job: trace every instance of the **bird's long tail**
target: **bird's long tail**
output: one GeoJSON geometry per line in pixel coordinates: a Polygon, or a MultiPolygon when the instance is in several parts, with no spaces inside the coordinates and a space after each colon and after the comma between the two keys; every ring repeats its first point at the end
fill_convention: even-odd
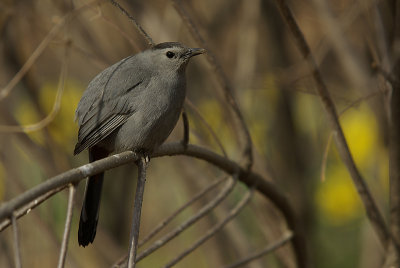
{"type": "MultiPolygon", "coordinates": [[[[104,174],[103,172],[88,178],[86,186],[85,195],[82,207],[80,218],[78,234],[78,241],[79,245],[84,247],[93,242],[96,234],[96,230],[99,217],[99,212],[104,174]]],[[[99,148],[94,147],[89,150],[89,158],[90,162],[98,160],[108,156],[108,152],[104,150],[99,148]]]]}

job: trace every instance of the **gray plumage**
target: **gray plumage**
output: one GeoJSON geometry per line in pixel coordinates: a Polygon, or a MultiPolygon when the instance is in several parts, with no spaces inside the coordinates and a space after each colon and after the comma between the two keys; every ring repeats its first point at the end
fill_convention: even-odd
{"type": "MultiPolygon", "coordinates": [[[[155,46],[138,54],[128,57],[109,67],[96,76],[90,83],[79,103],[76,112],[76,118],[79,125],[78,141],[73,154],[77,154],[89,148],[90,161],[95,161],[113,152],[119,152],[131,150],[147,154],[152,152],[156,148],[168,137],[179,119],[186,93],[185,69],[190,57],[203,53],[203,49],[187,48],[179,43],[167,42],[155,46]]],[[[94,239],[98,217],[98,210],[103,174],[99,176],[89,178],[85,195],[81,216],[79,235],[79,244],[85,246],[94,239]],[[96,187],[89,185],[97,180],[96,187]]]]}

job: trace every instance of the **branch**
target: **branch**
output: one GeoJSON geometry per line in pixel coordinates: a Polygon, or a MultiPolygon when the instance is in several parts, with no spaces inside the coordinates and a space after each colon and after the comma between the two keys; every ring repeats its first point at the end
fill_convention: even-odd
{"type": "Polygon", "coordinates": [[[13,214],[11,217],[11,219],[13,230],[14,248],[14,258],[15,266],[16,268],[20,268],[22,267],[21,260],[21,254],[19,242],[19,237],[18,226],[16,218],[13,214]]]}
{"type": "Polygon", "coordinates": [[[182,112],[183,128],[184,132],[183,134],[183,138],[182,142],[185,148],[186,148],[189,143],[189,137],[190,133],[189,122],[187,114],[184,108],[182,112]]]}
{"type": "Polygon", "coordinates": [[[187,98],[186,97],[185,102],[192,110],[198,117],[200,120],[202,122],[209,132],[214,139],[221,151],[224,157],[228,157],[223,145],[217,134],[215,132],[210,125],[202,115],[195,105],[187,98]]]}
{"type": "MultiPolygon", "coordinates": [[[[181,233],[194,224],[209,213],[213,209],[221,203],[229,194],[233,189],[236,184],[238,177],[236,173],[233,178],[229,178],[227,183],[225,184],[223,188],[215,198],[209,202],[204,206],[193,216],[181,224],[165,235],[157,241],[153,243],[150,247],[145,250],[141,252],[137,258],[137,262],[143,259],[176,237],[181,233]]],[[[114,267],[126,266],[126,258],[122,258],[114,267]]]]}
{"type": "Polygon", "coordinates": [[[81,167],[72,169],[58,175],[42,183],[9,201],[0,207],[0,224],[12,216],[14,211],[20,209],[26,204],[33,201],[34,204],[36,200],[54,189],[64,187],[69,184],[74,184],[79,183],[82,179],[125,164],[138,160],[138,157],[134,152],[128,151],[115,155],[81,166],[81,167]]]}
{"type": "Polygon", "coordinates": [[[215,189],[218,185],[222,183],[226,178],[222,178],[222,179],[217,180],[212,183],[207,187],[200,192],[198,193],[191,199],[169,216],[161,222],[144,238],[140,241],[139,242],[139,247],[143,245],[147,242],[157,234],[158,234],[160,230],[167,225],[174,219],[183,211],[195,202],[211,191],[215,189]]]}
{"type": "Polygon", "coordinates": [[[243,197],[240,201],[228,214],[223,220],[214,226],[206,232],[206,234],[201,237],[187,249],[177,256],[174,259],[163,267],[168,268],[172,267],[200,246],[219,231],[230,221],[242,210],[251,199],[251,196],[252,198],[254,192],[254,188],[251,188],[243,197]]]}
{"type": "Polygon", "coordinates": [[[152,253],[171,240],[177,236],[182,232],[195,223],[203,217],[209,212],[223,201],[233,189],[238,179],[237,173],[234,177],[235,178],[230,178],[216,198],[212,200],[204,206],[193,216],[187,220],[170,232],[165,235],[151,246],[147,249],[140,253],[138,257],[138,261],[139,261],[152,253]]]}
{"type": "Polygon", "coordinates": [[[293,234],[291,232],[287,232],[279,241],[272,243],[274,244],[269,245],[264,249],[249,256],[230,265],[225,267],[226,268],[234,268],[242,266],[249,263],[250,262],[274,251],[281,247],[291,240],[293,238],[293,234]]]}
{"type": "MultiPolygon", "coordinates": [[[[235,162],[204,148],[194,145],[189,144],[186,151],[182,143],[173,143],[163,144],[155,151],[151,157],[156,157],[178,155],[184,155],[194,157],[205,161],[216,166],[230,174],[234,174],[235,171],[239,170],[239,179],[248,186],[256,185],[256,189],[274,204],[284,217],[288,225],[288,228],[294,232],[293,245],[297,261],[299,267],[307,267],[305,241],[302,229],[298,226],[296,218],[291,206],[286,198],[275,185],[268,181],[258,174],[254,172],[248,172],[242,168],[235,162]]],[[[70,183],[74,184],[89,176],[135,161],[139,159],[138,155],[130,151],[120,153],[70,170],[51,178],[9,201],[3,204],[0,208],[0,225],[11,217],[14,211],[19,209],[55,188],[64,187],[70,183]]]]}
{"type": "MultiPolygon", "coordinates": [[[[61,187],[55,188],[49,191],[30,202],[18,209],[14,212],[14,216],[18,219],[23,216],[28,214],[31,210],[35,208],[55,194],[61,191],[67,187],[66,185],[62,185],[61,187]]],[[[11,220],[9,219],[4,219],[0,224],[0,232],[4,230],[6,228],[11,225],[11,220]]]]}
{"type": "MultiPolygon", "coordinates": [[[[71,42],[67,41],[66,47],[63,58],[60,76],[58,84],[56,96],[53,105],[51,112],[43,119],[36,123],[21,126],[19,125],[9,126],[11,125],[0,125],[0,132],[13,133],[19,132],[23,132],[27,133],[30,132],[37,131],[45,127],[53,121],[57,115],[61,107],[61,103],[63,92],[65,87],[66,79],[68,71],[68,60],[70,43],[71,42]]],[[[0,97],[2,92],[0,92],[0,97]]],[[[55,29],[57,28],[52,28],[55,29]]],[[[1,101],[1,96],[0,99],[1,101]]]]}
{"type": "Polygon", "coordinates": [[[145,31],[141,26],[136,20],[136,19],[127,12],[119,3],[114,0],[110,0],[112,4],[116,7],[126,16],[133,22],[135,26],[143,37],[145,38],[149,46],[154,46],[155,44],[152,39],[145,31]]]}
{"type": "MultiPolygon", "coordinates": [[[[400,168],[400,84],[395,80],[397,82],[392,82],[392,91],[389,105],[390,109],[389,126],[389,167],[390,189],[390,218],[391,230],[398,243],[400,240],[400,168]]],[[[396,51],[394,47],[400,42],[400,3],[397,1],[394,2],[395,7],[394,22],[393,51],[396,51]]],[[[390,76],[398,79],[400,74],[400,60],[398,55],[391,55],[395,60],[392,72],[390,76]]],[[[400,252],[397,250],[397,262],[396,266],[399,266],[400,252]]]]}
{"type": "Polygon", "coordinates": [[[386,248],[390,239],[390,233],[382,215],[381,214],[374,200],[366,183],[355,164],[354,160],[351,154],[339,121],[335,106],[331,97],[323,80],[320,72],[309,47],[287,4],[285,0],[275,0],[279,9],[291,32],[299,49],[303,56],[308,62],[310,68],[314,79],[316,83],[317,92],[321,100],[330,124],[335,134],[334,137],[339,154],[343,162],[346,166],[352,178],[354,184],[363,203],[368,217],[384,248],[386,248]]]}
{"type": "Polygon", "coordinates": [[[137,262],[136,258],[139,233],[140,225],[141,213],[143,200],[144,190],[146,179],[146,174],[147,162],[143,157],[137,161],[138,170],[138,174],[136,191],[134,203],[134,207],[132,224],[132,228],[130,242],[129,246],[128,263],[128,268],[134,268],[137,262]]]}
{"type": "Polygon", "coordinates": [[[235,99],[233,95],[233,88],[228,78],[224,72],[221,66],[218,62],[214,54],[203,38],[200,34],[197,28],[183,7],[181,1],[177,0],[172,0],[174,6],[178,13],[181,17],[183,21],[186,25],[194,38],[199,45],[207,51],[206,55],[209,62],[214,69],[218,79],[221,84],[225,94],[226,101],[231,107],[239,121],[242,130],[245,138],[243,154],[246,159],[245,167],[248,172],[251,168],[253,163],[252,146],[251,137],[249,131],[235,99]]]}
{"type": "Polygon", "coordinates": [[[32,66],[44,51],[52,40],[56,37],[58,33],[62,28],[66,24],[82,12],[86,10],[94,5],[102,2],[102,0],[98,1],[94,1],[84,5],[81,7],[72,11],[63,17],[49,32],[34,51],[26,61],[22,67],[9,82],[5,87],[0,89],[0,101],[7,97],[12,90],[32,66]]]}
{"type": "Polygon", "coordinates": [[[74,185],[70,185],[69,188],[69,195],[67,213],[62,243],[58,265],[58,268],[63,268],[65,264],[65,261],[70,233],[72,218],[73,210],[74,198],[75,200],[76,186],[74,185]]]}

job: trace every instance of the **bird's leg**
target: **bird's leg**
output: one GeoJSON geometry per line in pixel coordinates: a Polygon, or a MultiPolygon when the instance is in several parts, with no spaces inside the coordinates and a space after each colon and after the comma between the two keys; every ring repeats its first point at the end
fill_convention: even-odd
{"type": "Polygon", "coordinates": [[[184,132],[182,143],[184,147],[185,151],[187,149],[189,142],[189,122],[185,109],[183,108],[182,112],[182,116],[184,132]]]}
{"type": "Polygon", "coordinates": [[[137,149],[133,151],[139,156],[139,159],[135,162],[141,161],[139,160],[143,160],[147,165],[150,161],[149,152],[144,149],[137,149]]]}

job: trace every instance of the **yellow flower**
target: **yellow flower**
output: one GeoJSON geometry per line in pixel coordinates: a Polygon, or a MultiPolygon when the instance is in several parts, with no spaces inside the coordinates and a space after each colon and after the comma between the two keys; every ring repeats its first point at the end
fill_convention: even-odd
{"type": "Polygon", "coordinates": [[[341,164],[336,165],[328,173],[327,181],[321,184],[321,185],[317,191],[316,199],[316,203],[322,216],[329,222],[334,225],[341,225],[358,218],[362,213],[362,206],[358,195],[346,168],[341,164]]]}

